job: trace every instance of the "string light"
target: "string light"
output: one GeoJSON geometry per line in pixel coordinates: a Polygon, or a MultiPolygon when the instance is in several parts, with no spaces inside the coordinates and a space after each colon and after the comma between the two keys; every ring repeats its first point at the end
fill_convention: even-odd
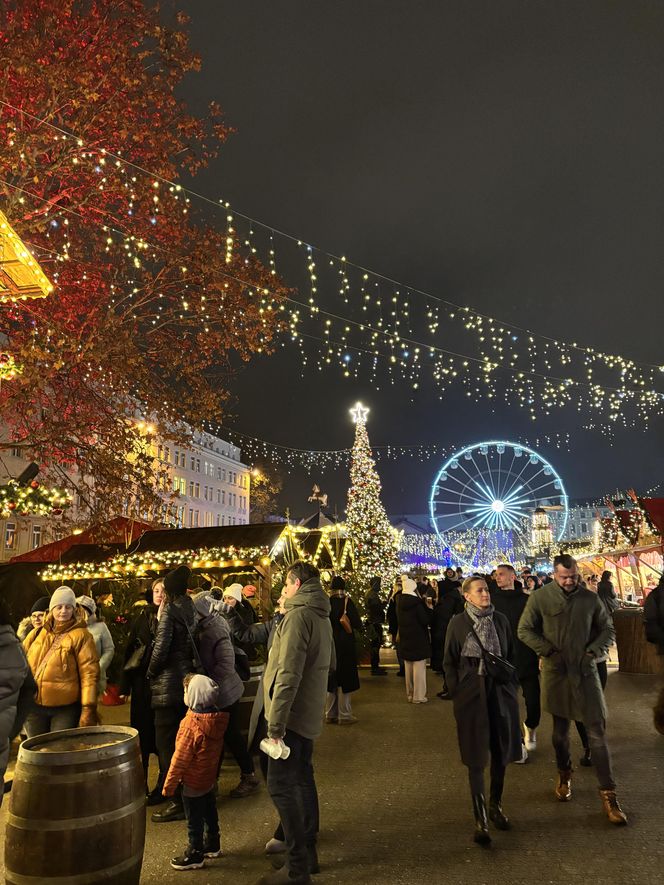
{"type": "Polygon", "coordinates": [[[28,486],[21,486],[11,479],[6,485],[0,486],[0,517],[5,518],[11,515],[27,515],[43,516],[60,513],[71,504],[72,498],[69,493],[57,488],[45,488],[35,481],[28,486]]]}

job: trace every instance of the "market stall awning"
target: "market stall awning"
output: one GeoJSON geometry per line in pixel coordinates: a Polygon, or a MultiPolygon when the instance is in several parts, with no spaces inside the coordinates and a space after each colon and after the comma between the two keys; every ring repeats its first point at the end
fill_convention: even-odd
{"type": "Polygon", "coordinates": [[[0,209],[0,302],[12,302],[48,296],[53,290],[53,286],[42,270],[39,264],[13,228],[4,214],[0,209]]]}
{"type": "Polygon", "coordinates": [[[142,535],[153,528],[150,524],[134,520],[127,517],[116,517],[106,522],[95,524],[82,533],[70,535],[60,540],[44,545],[26,553],[10,558],[9,563],[29,562],[52,563],[59,562],[68,551],[75,546],[88,545],[120,544],[125,548],[130,544],[137,541],[142,535]]]}

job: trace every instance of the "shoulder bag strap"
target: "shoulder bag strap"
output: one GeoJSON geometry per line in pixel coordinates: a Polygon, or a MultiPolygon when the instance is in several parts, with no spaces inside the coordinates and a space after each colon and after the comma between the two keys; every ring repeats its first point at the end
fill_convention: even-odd
{"type": "Polygon", "coordinates": [[[44,657],[40,663],[34,676],[36,682],[41,677],[50,658],[61,644],[63,634],[58,634],[55,638],[51,646],[47,651],[44,657]]]}
{"type": "Polygon", "coordinates": [[[192,633],[186,620],[182,619],[189,636],[194,654],[194,659],[197,667],[203,670],[206,675],[209,675],[202,661],[192,633]]]}
{"type": "Polygon", "coordinates": [[[345,615],[347,614],[347,610],[348,596],[346,593],[344,599],[344,604],[343,615],[345,615]]]}

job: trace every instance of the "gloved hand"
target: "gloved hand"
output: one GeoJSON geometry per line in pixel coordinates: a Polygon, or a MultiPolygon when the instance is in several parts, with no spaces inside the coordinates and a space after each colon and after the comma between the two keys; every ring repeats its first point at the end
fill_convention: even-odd
{"type": "Polygon", "coordinates": [[[98,718],[96,708],[94,705],[87,705],[82,707],[81,715],[79,720],[78,727],[87,727],[96,726],[98,723],[98,718]]]}

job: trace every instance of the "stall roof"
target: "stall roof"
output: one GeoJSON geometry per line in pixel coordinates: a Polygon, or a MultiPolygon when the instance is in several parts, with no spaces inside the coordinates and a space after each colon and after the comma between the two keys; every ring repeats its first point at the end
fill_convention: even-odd
{"type": "MultiPolygon", "coordinates": [[[[73,546],[115,544],[121,545],[123,549],[129,544],[136,541],[141,535],[152,528],[150,524],[134,520],[120,515],[106,522],[96,524],[79,534],[74,534],[42,546],[26,553],[10,558],[9,563],[29,562],[52,563],[60,561],[73,546]]],[[[85,558],[79,555],[78,560],[85,558]]],[[[72,561],[70,557],[67,561],[72,561]]]]}
{"type": "Polygon", "coordinates": [[[131,553],[189,550],[234,546],[239,548],[254,547],[267,547],[271,549],[278,541],[285,529],[285,524],[268,523],[204,528],[172,529],[146,531],[131,548],[131,553]]]}
{"type": "Polygon", "coordinates": [[[664,498],[641,498],[640,502],[654,528],[659,535],[664,537],[664,498]]]}

